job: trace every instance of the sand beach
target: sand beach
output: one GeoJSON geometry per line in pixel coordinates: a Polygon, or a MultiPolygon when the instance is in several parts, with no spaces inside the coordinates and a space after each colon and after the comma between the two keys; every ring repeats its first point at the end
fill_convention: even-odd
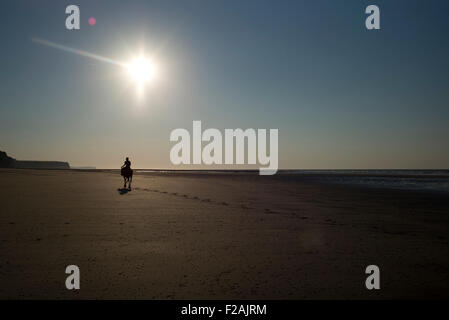
{"type": "Polygon", "coordinates": [[[117,171],[49,170],[1,169],[0,260],[0,299],[105,299],[310,299],[447,298],[449,294],[449,199],[445,195],[429,193],[356,187],[311,182],[304,178],[287,174],[265,177],[252,173],[221,173],[155,172],[135,174],[131,192],[120,191],[122,180],[117,171]],[[65,267],[72,264],[80,267],[82,289],[70,291],[65,288],[65,267]],[[381,290],[365,289],[365,267],[372,264],[379,266],[381,273],[381,290]]]}

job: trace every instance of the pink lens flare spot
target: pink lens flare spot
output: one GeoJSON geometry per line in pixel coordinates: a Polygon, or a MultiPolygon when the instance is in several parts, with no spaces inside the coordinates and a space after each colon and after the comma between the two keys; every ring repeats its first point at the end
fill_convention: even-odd
{"type": "Polygon", "coordinates": [[[89,25],[94,26],[96,23],[96,19],[94,17],[90,17],[88,20],[89,25]]]}

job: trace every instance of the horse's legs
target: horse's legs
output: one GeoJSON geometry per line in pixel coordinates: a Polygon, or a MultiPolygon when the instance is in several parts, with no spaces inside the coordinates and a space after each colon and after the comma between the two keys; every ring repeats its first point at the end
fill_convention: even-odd
{"type": "Polygon", "coordinates": [[[131,175],[128,179],[128,185],[130,191],[131,189],[131,187],[132,177],[131,175]]]}
{"type": "Polygon", "coordinates": [[[124,177],[124,188],[126,188],[126,177],[124,177]]]}

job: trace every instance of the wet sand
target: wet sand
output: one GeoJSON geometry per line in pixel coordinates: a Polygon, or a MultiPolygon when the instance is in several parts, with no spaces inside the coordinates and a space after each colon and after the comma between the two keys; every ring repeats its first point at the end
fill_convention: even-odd
{"type": "Polygon", "coordinates": [[[449,298],[449,199],[443,195],[414,192],[358,188],[314,183],[297,176],[281,175],[270,177],[247,174],[149,173],[135,175],[131,192],[118,192],[123,182],[117,172],[94,172],[62,170],[22,170],[0,169],[0,195],[1,203],[0,226],[0,298],[73,299],[311,299],[449,298]],[[72,264],[79,265],[81,272],[81,290],[71,292],[65,288],[65,267],[72,264]],[[379,265],[381,273],[381,289],[368,291],[365,287],[365,267],[372,264],[379,265]]]}

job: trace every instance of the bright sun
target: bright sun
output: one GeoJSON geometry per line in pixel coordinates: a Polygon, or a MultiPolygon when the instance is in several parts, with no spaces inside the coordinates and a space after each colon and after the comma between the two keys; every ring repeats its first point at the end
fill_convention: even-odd
{"type": "Polygon", "coordinates": [[[154,77],[154,67],[153,63],[145,58],[139,58],[132,61],[129,65],[128,63],[127,68],[132,78],[141,86],[145,84],[149,81],[154,77]]]}

